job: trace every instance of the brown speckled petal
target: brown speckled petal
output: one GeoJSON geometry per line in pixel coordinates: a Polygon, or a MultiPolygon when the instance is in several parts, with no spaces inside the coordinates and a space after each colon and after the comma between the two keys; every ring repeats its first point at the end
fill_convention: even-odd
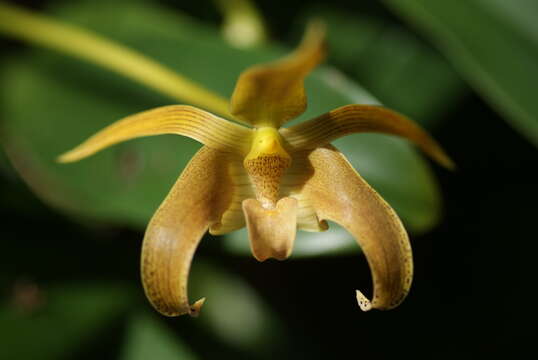
{"type": "Polygon", "coordinates": [[[146,231],[143,245],[141,261],[141,275],[146,295],[157,311],[168,316],[175,316],[184,314],[197,315],[204,300],[203,298],[190,306],[187,294],[188,277],[192,258],[199,242],[208,228],[219,221],[222,214],[231,201],[230,181],[226,169],[226,155],[204,146],[193,158],[181,175],[151,220],[146,231]]]}
{"type": "Polygon", "coordinates": [[[371,270],[373,281],[373,297],[371,301],[357,290],[357,300],[362,310],[394,308],[401,303],[407,294],[411,285],[413,273],[412,253],[407,234],[400,220],[394,211],[360,176],[352,167],[344,156],[332,146],[312,150],[308,157],[314,172],[303,187],[302,195],[307,198],[315,209],[319,218],[336,222],[348,230],[354,237],[363,250],[371,270]]]}

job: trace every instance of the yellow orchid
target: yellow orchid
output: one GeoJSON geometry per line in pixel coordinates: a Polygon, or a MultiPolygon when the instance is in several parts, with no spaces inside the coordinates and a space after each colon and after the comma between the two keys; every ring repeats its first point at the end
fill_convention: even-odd
{"type": "Polygon", "coordinates": [[[371,301],[357,290],[357,300],[362,310],[393,308],[402,302],[409,290],[413,274],[412,254],[407,233],[395,212],[361,177],[338,150],[329,142],[351,133],[378,132],[406,137],[443,166],[450,168],[454,165],[438,144],[423,130],[409,119],[384,107],[367,105],[347,105],[300,124],[286,128],[281,126],[304,112],[306,105],[304,78],[323,60],[325,53],[323,25],[313,24],[309,28],[299,47],[291,54],[280,60],[248,69],[239,77],[230,102],[230,112],[234,120],[249,126],[239,125],[197,108],[183,105],[164,106],[126,117],[107,127],[58,159],[63,162],[77,161],[111,145],[134,138],[162,134],[177,134],[193,138],[204,145],[192,159],[152,218],[146,230],[141,257],[141,274],[146,295],[156,310],[165,315],[199,314],[204,298],[190,305],[187,293],[188,277],[192,258],[199,242],[207,231],[214,235],[222,235],[246,226],[253,255],[259,262],[273,257],[282,261],[291,255],[297,229],[308,231],[325,231],[328,227],[327,220],[340,224],[354,236],[367,258],[373,277],[373,295],[371,301]]]}

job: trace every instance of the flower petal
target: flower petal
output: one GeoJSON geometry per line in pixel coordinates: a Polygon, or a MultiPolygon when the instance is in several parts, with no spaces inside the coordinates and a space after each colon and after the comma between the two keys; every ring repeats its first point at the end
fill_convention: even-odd
{"type": "Polygon", "coordinates": [[[368,261],[373,276],[373,301],[368,300],[359,290],[357,296],[361,309],[366,311],[372,308],[383,309],[394,308],[402,302],[409,290],[412,281],[413,267],[411,249],[407,234],[400,220],[394,211],[360,176],[352,167],[344,156],[332,146],[314,149],[307,157],[314,170],[311,177],[304,186],[302,192],[315,208],[320,219],[333,221],[341,225],[351,233],[361,247],[368,261]]]}
{"type": "Polygon", "coordinates": [[[286,197],[279,200],[274,209],[265,209],[258,200],[252,199],[247,199],[243,201],[242,205],[245,216],[252,252],[255,258],[259,261],[263,261],[269,258],[274,258],[281,260],[288,258],[291,254],[296,234],[297,207],[298,201],[290,197],[286,197]]]}
{"type": "Polygon", "coordinates": [[[333,110],[316,118],[291,127],[279,130],[291,147],[297,150],[312,149],[327,144],[336,139],[352,133],[377,132],[405,137],[419,146],[422,150],[436,161],[447,168],[452,169],[456,166],[441,147],[425,130],[408,118],[387,108],[373,105],[348,105],[333,110]]]}
{"type": "Polygon", "coordinates": [[[204,146],[193,158],[181,175],[151,220],[146,231],[143,245],[141,261],[141,275],[146,295],[156,310],[164,315],[171,316],[186,314],[196,316],[203,302],[203,298],[191,306],[188,301],[187,290],[188,276],[193,255],[199,242],[208,228],[212,225],[219,222],[222,214],[231,201],[230,184],[226,166],[226,154],[204,146]]]}
{"type": "Polygon", "coordinates": [[[231,185],[228,190],[231,195],[231,201],[222,216],[219,222],[212,225],[209,230],[209,233],[213,235],[222,235],[245,227],[245,217],[242,208],[242,202],[246,199],[255,197],[255,195],[250,179],[243,166],[243,158],[239,156],[234,156],[233,154],[229,154],[227,160],[227,172],[231,185]]]}
{"type": "Polygon", "coordinates": [[[238,120],[256,127],[271,126],[277,128],[289,120],[296,117],[306,110],[306,99],[304,85],[304,80],[311,70],[321,62],[325,56],[324,27],[321,23],[315,22],[310,24],[301,44],[293,53],[286,57],[270,63],[254,66],[243,72],[240,76],[231,99],[230,112],[238,120]]]}
{"type": "Polygon", "coordinates": [[[59,162],[70,162],[79,160],[117,143],[135,138],[163,134],[176,134],[190,137],[214,149],[226,152],[233,152],[245,154],[249,151],[252,130],[223,119],[204,111],[191,106],[179,105],[172,105],[157,108],[132,115],[124,118],[110,125],[97,133],[75,148],[59,157],[59,162]]]}

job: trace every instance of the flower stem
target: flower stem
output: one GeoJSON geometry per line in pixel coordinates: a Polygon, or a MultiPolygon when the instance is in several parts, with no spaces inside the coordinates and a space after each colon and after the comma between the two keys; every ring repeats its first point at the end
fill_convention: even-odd
{"type": "Polygon", "coordinates": [[[266,42],[267,38],[267,33],[266,26],[261,14],[258,10],[253,2],[249,0],[214,0],[224,18],[223,30],[223,34],[226,40],[233,46],[240,48],[249,48],[259,46],[266,42]]]}
{"type": "Polygon", "coordinates": [[[123,45],[116,43],[90,31],[57,21],[52,18],[29,11],[10,4],[0,2],[0,34],[4,34],[27,42],[56,50],[101,66],[138,82],[173,98],[205,109],[226,117],[232,118],[228,110],[228,100],[220,96],[140,53],[123,45]]]}

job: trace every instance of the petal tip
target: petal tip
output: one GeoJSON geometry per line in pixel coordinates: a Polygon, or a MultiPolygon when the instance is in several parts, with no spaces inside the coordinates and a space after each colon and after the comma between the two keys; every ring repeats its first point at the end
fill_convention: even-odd
{"type": "Polygon", "coordinates": [[[196,301],[190,308],[189,315],[192,317],[198,317],[201,309],[204,304],[206,300],[206,298],[205,297],[196,301]]]}
{"type": "Polygon", "coordinates": [[[75,161],[76,160],[72,159],[71,152],[66,152],[56,157],[55,161],[58,163],[67,163],[75,161]]]}
{"type": "Polygon", "coordinates": [[[458,168],[455,162],[447,155],[442,164],[444,167],[450,171],[457,171],[458,169],[458,168]]]}
{"type": "Polygon", "coordinates": [[[356,290],[356,297],[358,304],[362,311],[366,312],[372,309],[372,304],[370,300],[366,297],[358,290],[356,290]]]}
{"type": "Polygon", "coordinates": [[[457,170],[457,166],[450,156],[439,146],[437,146],[437,148],[435,152],[430,155],[437,163],[446,169],[450,171],[455,171],[457,170]]]}
{"type": "Polygon", "coordinates": [[[309,20],[307,24],[306,31],[304,36],[306,41],[305,43],[311,42],[312,43],[322,43],[324,47],[326,44],[326,39],[327,27],[325,21],[320,17],[316,17],[309,20]]]}
{"type": "Polygon", "coordinates": [[[259,251],[253,252],[254,259],[255,258],[258,262],[264,262],[269,259],[274,259],[279,261],[283,261],[288,259],[291,255],[291,248],[283,251],[274,251],[269,254],[263,253],[257,252],[259,251]]]}

